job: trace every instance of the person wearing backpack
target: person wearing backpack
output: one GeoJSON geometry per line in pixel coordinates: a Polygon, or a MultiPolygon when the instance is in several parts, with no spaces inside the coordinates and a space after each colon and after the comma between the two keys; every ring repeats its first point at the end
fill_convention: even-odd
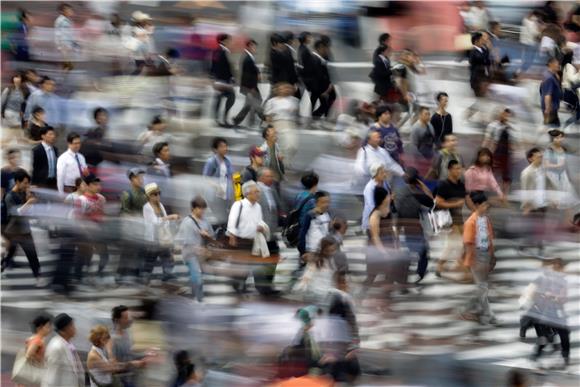
{"type": "Polygon", "coordinates": [[[243,171],[241,175],[241,183],[242,185],[246,182],[251,180],[257,182],[258,180],[258,170],[264,166],[264,158],[265,153],[257,146],[252,146],[249,153],[250,163],[243,171]]]}
{"type": "Polygon", "coordinates": [[[315,203],[315,207],[307,213],[301,226],[298,248],[301,251],[305,253],[318,251],[320,241],[330,233],[330,227],[331,217],[328,211],[330,204],[330,194],[325,191],[319,191],[314,195],[315,203]]]}

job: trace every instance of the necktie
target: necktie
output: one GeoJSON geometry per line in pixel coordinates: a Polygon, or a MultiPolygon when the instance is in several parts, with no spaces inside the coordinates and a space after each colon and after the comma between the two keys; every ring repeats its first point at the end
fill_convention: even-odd
{"type": "Polygon", "coordinates": [[[80,177],[84,176],[83,175],[83,169],[80,162],[79,157],[77,152],[75,155],[75,157],[79,171],[80,177]]]}
{"type": "Polygon", "coordinates": [[[52,147],[49,147],[47,152],[49,168],[48,177],[50,178],[54,178],[55,176],[54,154],[54,151],[52,147]]]}

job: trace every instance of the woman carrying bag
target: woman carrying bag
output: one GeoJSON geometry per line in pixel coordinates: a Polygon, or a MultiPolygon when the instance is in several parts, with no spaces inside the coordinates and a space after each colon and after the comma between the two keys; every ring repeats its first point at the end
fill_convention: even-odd
{"type": "Polygon", "coordinates": [[[52,331],[52,327],[51,318],[46,315],[40,315],[31,322],[32,331],[34,335],[28,338],[25,343],[25,350],[18,353],[14,365],[12,375],[12,381],[21,386],[31,387],[40,385],[44,371],[44,356],[46,345],[45,339],[52,331]]]}

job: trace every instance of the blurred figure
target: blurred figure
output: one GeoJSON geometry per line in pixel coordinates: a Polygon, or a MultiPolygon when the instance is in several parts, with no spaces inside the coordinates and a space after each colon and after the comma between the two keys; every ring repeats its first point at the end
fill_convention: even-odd
{"type": "Polygon", "coordinates": [[[174,356],[174,364],[177,371],[177,374],[173,383],[171,387],[178,387],[182,386],[186,383],[189,378],[189,366],[193,364],[190,357],[188,351],[184,350],[179,350],[174,356]]]}
{"type": "Polygon", "coordinates": [[[376,112],[376,123],[369,129],[379,132],[382,140],[381,145],[389,154],[394,161],[402,165],[401,157],[403,153],[403,145],[401,136],[398,130],[392,122],[392,109],[386,105],[377,107],[376,112]]]}
{"type": "Polygon", "coordinates": [[[250,165],[246,166],[242,174],[241,182],[242,184],[246,182],[251,180],[257,183],[258,170],[264,166],[264,157],[265,153],[257,146],[252,146],[249,153],[250,165]]]}
{"type": "Polygon", "coordinates": [[[269,56],[270,60],[271,83],[273,86],[281,83],[285,83],[289,84],[291,91],[289,96],[294,96],[299,100],[301,96],[300,91],[297,87],[298,77],[296,66],[296,51],[292,45],[294,44],[294,35],[289,31],[284,33],[273,33],[270,39],[271,47],[269,56]]]}
{"type": "Polygon", "coordinates": [[[131,14],[131,19],[133,27],[131,31],[132,37],[129,41],[128,49],[133,53],[135,68],[131,75],[138,75],[143,74],[146,69],[146,66],[151,65],[153,55],[155,51],[154,43],[152,39],[154,28],[152,24],[152,18],[147,14],[140,11],[136,11],[131,14]]]}
{"type": "Polygon", "coordinates": [[[31,118],[28,124],[27,132],[28,142],[35,145],[40,143],[41,139],[41,131],[48,128],[53,128],[47,124],[45,120],[46,118],[46,112],[41,106],[37,106],[32,109],[32,113],[31,118]]]}
{"type": "Polygon", "coordinates": [[[560,84],[560,64],[557,58],[550,58],[547,63],[547,69],[544,73],[542,82],[540,88],[541,107],[544,119],[543,124],[549,126],[556,127],[560,127],[560,121],[558,113],[560,106],[560,101],[562,92],[560,84]]]}
{"type": "Polygon", "coordinates": [[[32,150],[32,184],[42,187],[53,189],[57,189],[57,166],[58,150],[54,145],[56,138],[56,134],[53,128],[49,127],[45,127],[40,132],[42,142],[34,147],[32,150]]]}
{"type": "Polygon", "coordinates": [[[46,350],[46,372],[41,387],[60,387],[64,386],[77,387],[85,387],[85,371],[76,348],[71,341],[76,335],[76,327],[72,318],[67,313],[61,313],[55,317],[53,324],[56,333],[50,341],[46,350]]]}
{"type": "Polygon", "coordinates": [[[561,63],[562,71],[562,99],[571,110],[572,115],[565,123],[565,127],[580,120],[580,103],[577,91],[580,86],[580,73],[577,68],[579,60],[574,58],[574,52],[570,51],[565,53],[561,63]]]}
{"type": "Polygon", "coordinates": [[[64,203],[70,205],[71,209],[69,216],[69,219],[75,219],[77,216],[77,212],[80,205],[80,199],[87,191],[87,184],[83,178],[80,177],[75,180],[75,190],[67,195],[64,200],[64,203]]]}
{"type": "Polygon", "coordinates": [[[89,341],[91,342],[92,346],[87,355],[87,371],[89,375],[91,387],[99,387],[105,385],[113,385],[113,374],[120,368],[111,357],[109,350],[109,344],[111,337],[108,328],[103,325],[97,325],[91,329],[89,336],[89,341]]]}
{"type": "Polygon", "coordinates": [[[486,49],[487,39],[487,34],[479,32],[472,33],[471,41],[473,46],[469,57],[470,71],[470,85],[476,98],[476,102],[467,109],[466,116],[468,120],[477,112],[478,104],[481,104],[481,98],[485,97],[490,80],[491,75],[491,61],[487,47],[486,49]]]}
{"type": "Polygon", "coordinates": [[[512,111],[506,107],[498,114],[497,118],[489,124],[485,132],[482,148],[487,148],[493,153],[492,164],[493,169],[501,175],[502,183],[502,191],[507,195],[511,185],[511,172],[513,167],[512,158],[514,153],[517,148],[518,138],[514,130],[509,121],[512,116],[512,111]]]}
{"type": "Polygon", "coordinates": [[[519,40],[524,46],[524,59],[522,63],[521,72],[526,72],[534,63],[535,57],[537,56],[541,34],[542,24],[542,20],[540,12],[536,9],[531,9],[522,21],[522,26],[520,32],[520,36],[519,40]]]}
{"type": "Polygon", "coordinates": [[[299,100],[293,96],[294,92],[294,87],[288,83],[280,83],[274,85],[273,92],[275,96],[266,101],[264,108],[264,112],[267,123],[273,126],[279,134],[280,144],[283,153],[287,158],[288,164],[297,151],[298,147],[298,141],[296,132],[296,126],[299,110],[299,100]]]}
{"type": "Polygon", "coordinates": [[[313,57],[311,49],[309,47],[312,41],[312,35],[309,31],[304,31],[299,34],[298,40],[299,42],[298,53],[298,57],[299,71],[300,78],[306,90],[308,90],[311,94],[314,84],[315,78],[313,71],[313,57]]]}
{"type": "Polygon", "coordinates": [[[67,135],[68,150],[59,156],[57,162],[57,187],[60,194],[73,192],[75,188],[75,180],[79,177],[84,177],[88,176],[88,170],[84,156],[79,152],[81,147],[81,138],[79,134],[75,132],[72,132],[67,135]]]}
{"type": "Polygon", "coordinates": [[[299,330],[289,346],[285,348],[280,356],[280,366],[278,376],[279,378],[298,377],[308,374],[311,369],[321,368],[319,362],[322,356],[321,351],[311,332],[314,325],[313,321],[319,309],[313,306],[309,306],[297,310],[295,317],[301,322],[301,326],[299,330]]]}
{"type": "Polygon", "coordinates": [[[191,363],[184,366],[183,370],[184,380],[185,382],[179,386],[186,387],[201,387],[203,382],[203,378],[201,374],[197,371],[194,364],[191,363]]]}
{"type": "Polygon", "coordinates": [[[451,114],[446,111],[448,103],[449,97],[446,92],[440,92],[436,94],[437,110],[433,114],[430,121],[433,127],[434,131],[435,141],[435,145],[436,149],[440,149],[443,141],[446,135],[453,133],[453,122],[451,114]]]}
{"type": "Polygon", "coordinates": [[[399,120],[398,125],[401,127],[408,119],[412,125],[418,119],[417,115],[419,106],[419,100],[422,88],[422,83],[419,77],[427,72],[418,54],[410,49],[405,49],[400,55],[398,60],[399,64],[395,66],[395,78],[400,89],[402,96],[400,103],[404,106],[408,113],[402,120],[399,120]]]}
{"type": "Polygon", "coordinates": [[[541,9],[541,11],[543,15],[543,19],[545,23],[548,23],[559,24],[560,18],[559,13],[560,11],[555,1],[546,1],[544,5],[541,9]]]}
{"type": "Polygon", "coordinates": [[[71,19],[74,15],[74,11],[71,5],[67,3],[61,3],[58,8],[60,14],[56,19],[54,23],[55,37],[55,43],[56,47],[60,52],[62,57],[63,67],[66,71],[72,69],[72,61],[74,53],[79,50],[80,47],[75,38],[73,23],[71,19]]]}
{"type": "Polygon", "coordinates": [[[495,178],[492,171],[493,159],[491,151],[487,148],[480,148],[477,153],[473,163],[466,171],[464,176],[465,184],[465,188],[468,193],[479,191],[485,192],[492,200],[492,195],[496,196],[495,198],[505,203],[506,198],[495,178]]]}
{"type": "Polygon", "coordinates": [[[378,42],[379,44],[375,50],[374,50],[372,58],[372,62],[375,63],[375,61],[378,57],[384,53],[384,49],[389,46],[391,38],[391,35],[388,33],[381,33],[383,34],[379,35],[378,42]]]}
{"type": "Polygon", "coordinates": [[[37,107],[43,108],[46,113],[46,122],[53,127],[58,127],[62,122],[62,108],[60,98],[56,95],[54,93],[56,86],[55,81],[46,76],[41,78],[38,89],[32,92],[28,98],[24,115],[25,127],[32,118],[32,111],[37,107]]]}
{"type": "Polygon", "coordinates": [[[358,179],[361,183],[361,186],[369,181],[371,177],[370,167],[374,164],[379,163],[385,166],[385,170],[395,176],[403,176],[404,172],[402,168],[390,155],[383,147],[380,147],[381,139],[381,133],[373,129],[368,131],[367,140],[367,144],[360,148],[357,155],[354,167],[354,171],[358,175],[358,179]]]}
{"type": "Polygon", "coordinates": [[[26,340],[26,351],[25,353],[26,359],[39,368],[44,368],[45,362],[46,339],[52,332],[52,324],[51,317],[47,315],[40,315],[35,317],[31,324],[33,335],[26,340]]]}
{"type": "Polygon", "coordinates": [[[113,326],[113,333],[111,339],[111,359],[123,366],[122,373],[119,378],[123,387],[136,387],[134,372],[139,368],[145,366],[145,362],[142,357],[133,352],[133,340],[128,330],[132,324],[132,320],[127,306],[120,305],[113,308],[111,314],[113,326]]]}
{"type": "Polygon", "coordinates": [[[258,87],[261,77],[260,71],[257,65],[255,58],[257,51],[257,42],[254,40],[249,40],[246,44],[245,55],[242,56],[240,67],[241,72],[240,91],[245,97],[245,101],[243,107],[233,120],[234,126],[239,126],[244,120],[249,112],[248,127],[254,128],[255,117],[257,114],[261,120],[265,119],[262,112],[262,97],[258,87]]]}
{"type": "Polygon", "coordinates": [[[212,227],[204,217],[207,206],[206,200],[197,195],[191,202],[191,211],[189,216],[185,217],[180,226],[175,238],[176,244],[182,248],[182,256],[189,269],[192,289],[192,294],[198,302],[203,302],[203,280],[202,265],[208,255],[207,247],[207,243],[215,239],[215,235],[212,227]]]}
{"type": "Polygon", "coordinates": [[[170,163],[171,159],[170,147],[167,142],[157,142],[153,147],[153,151],[154,159],[151,163],[149,169],[151,174],[164,177],[169,178],[173,176],[171,165],[170,163]]]}
{"type": "Polygon", "coordinates": [[[390,192],[390,188],[388,182],[388,175],[383,164],[378,162],[371,165],[370,172],[372,177],[365,186],[363,193],[364,206],[362,216],[361,227],[363,231],[367,231],[370,214],[375,209],[377,204],[374,200],[374,194],[376,187],[380,187],[390,192]]]}
{"type": "Polygon", "coordinates": [[[163,270],[162,282],[166,282],[174,278],[173,272],[173,259],[171,249],[173,238],[170,227],[170,222],[179,220],[179,214],[174,214],[168,215],[163,205],[160,200],[161,191],[156,183],[150,183],[145,186],[145,192],[148,198],[148,203],[143,206],[143,216],[145,227],[146,252],[143,272],[145,285],[150,283],[154,267],[158,259],[160,258],[163,270]]]}
{"type": "Polygon", "coordinates": [[[294,288],[294,291],[298,292],[303,297],[306,302],[316,303],[321,302],[332,288],[335,271],[332,258],[335,254],[337,249],[337,244],[335,239],[329,236],[325,236],[320,239],[315,251],[310,250],[302,257],[306,263],[306,268],[301,278],[294,288]]]}
{"type": "Polygon", "coordinates": [[[167,123],[165,119],[159,115],[155,115],[147,129],[139,135],[137,139],[142,145],[142,150],[144,154],[148,154],[153,148],[156,144],[165,142],[168,143],[173,143],[173,136],[166,132],[167,127],[167,123]]]}
{"type": "MultiPolygon", "coordinates": [[[[13,188],[15,184],[14,177],[16,171],[22,168],[21,165],[21,154],[20,150],[14,148],[10,148],[5,151],[5,157],[9,164],[1,168],[1,176],[2,200],[2,204],[6,194],[13,188]]],[[[2,223],[5,224],[4,219],[6,219],[4,212],[3,213],[3,219],[2,223]]]]}
{"type": "Polygon", "coordinates": [[[431,165],[434,156],[435,138],[435,131],[430,121],[430,113],[428,107],[419,107],[418,120],[412,127],[411,132],[410,140],[418,152],[417,158],[418,156],[424,160],[417,160],[419,165],[422,167],[423,173],[426,173],[429,165],[431,165]]]}
{"type": "Polygon", "coordinates": [[[214,81],[214,88],[217,92],[214,105],[214,116],[217,124],[222,127],[229,128],[233,126],[228,123],[228,115],[229,111],[234,104],[236,98],[233,85],[235,83],[232,71],[230,57],[229,59],[230,52],[231,36],[227,34],[218,34],[217,41],[219,47],[212,55],[210,74],[214,81]],[[219,121],[219,113],[221,101],[224,97],[226,100],[222,122],[219,121]]]}
{"type": "Polygon", "coordinates": [[[508,381],[507,383],[507,387],[528,387],[529,385],[526,377],[524,373],[523,375],[523,372],[516,369],[511,369],[508,373],[507,377],[508,381]]]}
{"type": "Polygon", "coordinates": [[[216,207],[211,209],[214,214],[219,214],[218,219],[224,221],[227,217],[227,213],[230,206],[234,199],[233,173],[233,169],[231,161],[227,156],[228,150],[228,143],[224,137],[215,137],[212,142],[212,148],[214,155],[208,158],[204,166],[202,175],[217,178],[216,207]]]}
{"type": "Polygon", "coordinates": [[[9,218],[4,230],[4,235],[10,242],[8,250],[2,260],[1,267],[2,272],[13,266],[13,259],[19,245],[22,249],[26,256],[36,281],[36,287],[43,287],[47,285],[47,281],[41,277],[40,270],[40,264],[31,231],[30,224],[28,218],[34,205],[37,201],[30,189],[30,177],[26,171],[21,169],[14,172],[14,186],[6,195],[4,199],[7,214],[9,218]]]}
{"type": "Polygon", "coordinates": [[[484,193],[479,192],[475,192],[470,195],[470,198],[473,203],[475,210],[465,223],[463,237],[465,249],[465,255],[464,262],[466,266],[470,268],[474,280],[477,287],[477,291],[466,306],[461,314],[462,319],[477,321],[482,324],[486,324],[497,325],[498,321],[492,312],[488,301],[489,285],[488,281],[489,273],[495,268],[496,262],[493,243],[494,235],[492,224],[487,215],[489,204],[484,193]]]}
{"type": "Polygon", "coordinates": [[[28,38],[29,33],[32,25],[32,19],[30,13],[24,9],[19,9],[18,20],[19,22],[13,35],[10,40],[11,40],[11,49],[14,55],[15,61],[25,62],[30,61],[29,45],[28,38]]]}
{"type": "Polygon", "coordinates": [[[93,111],[93,117],[96,124],[96,127],[90,130],[85,134],[86,138],[81,147],[81,152],[84,156],[88,165],[94,168],[99,166],[99,165],[104,159],[103,151],[108,147],[104,140],[108,132],[109,113],[105,108],[99,107],[93,111]]]}
{"type": "Polygon", "coordinates": [[[334,87],[331,81],[327,66],[327,60],[323,58],[328,56],[329,49],[322,41],[318,40],[314,45],[315,51],[312,52],[311,59],[313,81],[311,84],[311,98],[312,116],[314,119],[328,116],[328,114],[336,98],[334,87]],[[319,106],[315,111],[315,107],[317,101],[319,102],[319,106]]]}
{"type": "Polygon", "coordinates": [[[388,103],[394,103],[399,99],[399,95],[392,78],[391,63],[389,57],[390,47],[387,45],[381,45],[377,48],[378,54],[373,60],[373,69],[369,75],[370,78],[374,84],[374,94],[380,99],[388,103]]]}
{"type": "Polygon", "coordinates": [[[30,93],[23,80],[22,74],[14,74],[11,79],[11,84],[2,91],[1,102],[1,111],[2,123],[4,127],[17,128],[22,128],[23,118],[26,105],[26,102],[30,93]]]}
{"type": "Polygon", "coordinates": [[[458,162],[461,167],[465,165],[462,157],[457,150],[457,145],[458,141],[456,136],[452,134],[449,134],[444,137],[442,148],[438,153],[433,160],[433,163],[429,171],[426,176],[427,179],[443,180],[447,179],[449,161],[454,160],[458,162]]]}
{"type": "Polygon", "coordinates": [[[543,166],[543,157],[542,150],[538,148],[532,148],[527,152],[526,157],[530,165],[523,170],[520,176],[521,188],[524,192],[524,196],[522,200],[522,207],[524,215],[527,215],[535,212],[544,213],[548,205],[548,201],[546,195],[547,184],[546,177],[546,172],[543,166]]]}
{"type": "Polygon", "coordinates": [[[330,205],[330,194],[325,191],[317,191],[314,196],[315,204],[314,208],[307,213],[301,223],[298,250],[305,253],[318,251],[321,239],[329,234],[329,229],[331,218],[328,212],[330,205]]]}
{"type": "Polygon", "coordinates": [[[32,93],[37,90],[38,90],[40,83],[42,79],[34,69],[26,69],[23,73],[23,82],[28,89],[30,93],[32,93]]]}
{"type": "Polygon", "coordinates": [[[340,217],[335,217],[331,223],[329,236],[333,237],[337,243],[337,251],[333,258],[333,263],[337,273],[346,275],[349,271],[349,267],[348,260],[346,253],[342,251],[342,247],[346,234],[348,227],[348,225],[345,219],[340,217]]]}
{"type": "Polygon", "coordinates": [[[281,152],[278,144],[277,129],[270,125],[268,125],[262,132],[262,136],[265,141],[260,148],[264,153],[263,160],[264,158],[264,165],[270,169],[274,175],[277,190],[279,191],[280,182],[284,179],[285,172],[284,161],[284,156],[281,152]]]}

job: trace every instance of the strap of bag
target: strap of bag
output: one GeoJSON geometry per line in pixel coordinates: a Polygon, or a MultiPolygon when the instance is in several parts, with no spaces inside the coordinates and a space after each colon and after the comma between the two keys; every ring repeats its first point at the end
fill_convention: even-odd
{"type": "Polygon", "coordinates": [[[10,87],[8,87],[8,91],[5,99],[3,103],[2,102],[1,112],[3,118],[5,111],[9,98],[12,92],[12,88],[10,87]]]}
{"type": "Polygon", "coordinates": [[[236,229],[238,228],[240,220],[243,207],[243,201],[240,201],[240,206],[237,219],[236,224],[236,229]]]}
{"type": "Polygon", "coordinates": [[[314,195],[309,194],[301,203],[299,207],[297,208],[297,212],[301,212],[303,208],[306,204],[313,196],[314,195]]]}

